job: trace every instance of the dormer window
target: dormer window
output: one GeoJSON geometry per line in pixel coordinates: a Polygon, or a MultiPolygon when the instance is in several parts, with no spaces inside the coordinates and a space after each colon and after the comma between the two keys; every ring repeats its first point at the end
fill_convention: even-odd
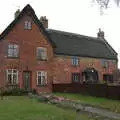
{"type": "Polygon", "coordinates": [[[31,21],[25,21],[24,24],[24,29],[31,30],[32,29],[32,25],[31,21]]]}

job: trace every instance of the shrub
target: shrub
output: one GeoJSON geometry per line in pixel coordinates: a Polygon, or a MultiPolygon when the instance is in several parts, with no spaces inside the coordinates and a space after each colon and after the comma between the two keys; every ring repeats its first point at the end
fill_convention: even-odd
{"type": "Polygon", "coordinates": [[[8,95],[17,96],[25,95],[29,92],[24,89],[18,88],[12,88],[14,89],[9,89],[5,90],[2,94],[4,96],[10,96],[8,95]]]}

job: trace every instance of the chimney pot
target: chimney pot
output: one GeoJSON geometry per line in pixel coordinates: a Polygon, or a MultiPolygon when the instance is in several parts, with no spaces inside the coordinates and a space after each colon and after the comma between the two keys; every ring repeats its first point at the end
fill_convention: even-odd
{"type": "Polygon", "coordinates": [[[99,28],[99,32],[97,33],[97,37],[100,38],[104,39],[104,31],[100,31],[102,30],[99,28]]]}
{"type": "Polygon", "coordinates": [[[44,28],[48,28],[48,18],[47,20],[46,16],[41,16],[40,18],[40,22],[43,24],[44,28]]]}
{"type": "Polygon", "coordinates": [[[14,15],[14,18],[17,18],[18,17],[20,13],[20,9],[17,9],[17,10],[14,15]]]}

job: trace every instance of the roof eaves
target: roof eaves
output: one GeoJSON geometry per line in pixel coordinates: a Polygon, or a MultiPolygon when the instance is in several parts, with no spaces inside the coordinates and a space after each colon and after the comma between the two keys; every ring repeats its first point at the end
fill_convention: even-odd
{"type": "Polygon", "coordinates": [[[79,55],[71,54],[59,53],[55,53],[56,55],[60,55],[71,56],[84,57],[90,58],[103,59],[116,60],[118,60],[117,57],[113,58],[114,57],[99,57],[86,55],[79,55]]]}
{"type": "Polygon", "coordinates": [[[71,37],[82,38],[82,37],[86,39],[84,40],[91,40],[92,38],[92,42],[93,42],[97,41],[95,42],[105,43],[103,41],[96,37],[87,36],[74,33],[63,31],[51,29],[48,29],[48,33],[51,34],[52,33],[61,34],[67,37],[71,37]]]}
{"type": "Polygon", "coordinates": [[[103,39],[105,40],[103,40],[105,44],[110,51],[111,52],[115,55],[117,56],[118,54],[107,41],[108,40],[103,39]]]}

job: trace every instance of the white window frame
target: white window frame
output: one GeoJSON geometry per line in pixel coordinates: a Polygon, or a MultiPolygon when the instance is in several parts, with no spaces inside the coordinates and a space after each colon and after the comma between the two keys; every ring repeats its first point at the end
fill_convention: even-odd
{"type": "Polygon", "coordinates": [[[18,84],[18,70],[16,69],[7,69],[7,82],[8,84],[18,84]],[[9,83],[8,78],[9,73],[11,76],[12,74],[12,79],[11,83],[9,83]],[[16,75],[16,82],[14,83],[13,78],[14,75],[16,75]],[[13,72],[16,71],[16,73],[13,72]],[[8,72],[11,71],[10,73],[8,72]]]}
{"type": "Polygon", "coordinates": [[[72,65],[79,65],[79,58],[77,57],[72,57],[72,65]]]}
{"type": "Polygon", "coordinates": [[[80,73],[76,72],[72,73],[72,82],[76,82],[76,83],[80,82],[80,73]]]}
{"type": "Polygon", "coordinates": [[[43,60],[47,60],[47,48],[43,47],[37,47],[37,59],[43,60]],[[39,54],[40,48],[42,51],[44,51],[39,54]]]}
{"type": "Polygon", "coordinates": [[[11,57],[15,58],[19,56],[19,45],[15,44],[8,44],[8,55],[6,56],[11,57]]]}
{"type": "Polygon", "coordinates": [[[45,71],[37,71],[37,85],[38,85],[42,86],[47,85],[47,72],[45,71]],[[39,84],[38,80],[40,76],[41,78],[41,84],[39,84]],[[42,79],[45,78],[45,81],[42,79]]]}
{"type": "Polygon", "coordinates": [[[31,21],[27,21],[27,19],[24,23],[24,29],[31,30],[32,28],[32,22],[31,21]]]}

